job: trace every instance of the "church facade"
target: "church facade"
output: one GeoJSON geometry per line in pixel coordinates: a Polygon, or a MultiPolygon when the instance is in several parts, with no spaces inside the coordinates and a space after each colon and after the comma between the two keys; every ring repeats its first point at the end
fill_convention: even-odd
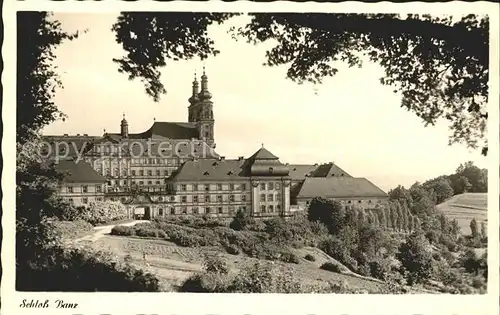
{"type": "Polygon", "coordinates": [[[58,170],[66,174],[59,187],[59,195],[67,201],[76,205],[84,205],[96,201],[109,200],[122,202],[128,209],[130,217],[149,219],[157,216],[182,215],[205,215],[219,217],[233,217],[238,210],[245,211],[256,217],[289,216],[294,211],[305,209],[312,198],[322,197],[364,207],[374,207],[387,200],[387,194],[364,178],[354,178],[333,163],[308,165],[297,165],[283,164],[278,157],[263,147],[247,158],[227,159],[215,152],[215,123],[212,96],[208,89],[208,78],[204,70],[201,79],[201,90],[196,77],[193,83],[188,109],[188,122],[156,122],[146,131],[135,134],[129,133],[128,122],[124,116],[120,125],[120,133],[106,133],[100,136],[77,135],[45,136],[45,154],[53,160],[58,170]]]}

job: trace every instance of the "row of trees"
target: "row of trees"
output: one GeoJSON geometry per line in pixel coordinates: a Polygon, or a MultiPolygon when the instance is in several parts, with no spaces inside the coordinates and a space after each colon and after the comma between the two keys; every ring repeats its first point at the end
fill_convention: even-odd
{"type": "Polygon", "coordinates": [[[418,215],[429,214],[433,212],[433,205],[441,203],[454,195],[470,192],[481,193],[487,192],[488,176],[487,169],[482,169],[474,165],[473,161],[468,161],[457,168],[455,174],[440,176],[422,183],[416,183],[408,189],[400,186],[389,191],[390,198],[396,200],[404,200],[409,207],[414,210],[413,212],[418,215]]]}

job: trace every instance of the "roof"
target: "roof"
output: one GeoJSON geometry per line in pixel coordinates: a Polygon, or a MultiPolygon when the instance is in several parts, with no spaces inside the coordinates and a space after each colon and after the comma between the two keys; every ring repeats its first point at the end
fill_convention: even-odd
{"type": "Polygon", "coordinates": [[[306,178],[296,198],[312,198],[316,197],[331,198],[341,198],[364,197],[387,197],[387,194],[375,185],[365,178],[339,177],[311,177],[306,178]]]}
{"type": "Polygon", "coordinates": [[[155,122],[147,131],[137,134],[129,134],[129,138],[134,139],[144,139],[153,138],[156,136],[158,136],[170,139],[188,139],[199,138],[199,133],[195,123],[179,122],[155,122]]]}
{"type": "Polygon", "coordinates": [[[55,165],[54,163],[54,168],[60,173],[66,174],[63,181],[73,183],[99,183],[104,182],[107,180],[95,171],[88,163],[81,161],[77,162],[70,160],[59,160],[55,165]]]}
{"type": "Polygon", "coordinates": [[[288,165],[290,172],[289,174],[292,179],[296,181],[305,179],[307,177],[332,177],[336,176],[343,177],[353,177],[332,162],[330,163],[310,165],[304,164],[300,165],[288,165]]]}
{"type": "Polygon", "coordinates": [[[269,151],[263,147],[256,152],[249,158],[247,159],[252,160],[278,160],[279,158],[274,155],[269,151]]]}
{"type": "Polygon", "coordinates": [[[197,160],[187,161],[173,174],[173,180],[186,181],[209,180],[218,181],[249,179],[248,173],[246,171],[246,160],[242,159],[236,160],[203,159],[202,159],[197,160]]]}

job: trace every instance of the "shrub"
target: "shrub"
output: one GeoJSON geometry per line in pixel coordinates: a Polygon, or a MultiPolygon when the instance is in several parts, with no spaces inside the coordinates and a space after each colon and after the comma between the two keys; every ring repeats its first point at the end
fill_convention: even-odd
{"type": "Polygon", "coordinates": [[[60,247],[49,247],[39,259],[28,264],[23,264],[17,268],[16,289],[26,291],[50,291],[89,292],[101,291],[126,292],[136,292],[140,291],[153,292],[159,291],[159,281],[154,275],[126,264],[120,264],[111,253],[84,249],[68,249],[60,247]]]}
{"type": "Polygon", "coordinates": [[[128,236],[130,236],[135,235],[135,231],[133,227],[127,226],[117,225],[119,226],[114,226],[111,231],[111,235],[128,236]]]}
{"type": "Polygon", "coordinates": [[[233,220],[230,224],[230,228],[237,231],[243,230],[248,226],[255,223],[255,221],[250,215],[250,214],[242,210],[238,210],[233,220]]]}
{"type": "Polygon", "coordinates": [[[314,262],[316,259],[313,255],[309,254],[306,254],[304,258],[309,261],[314,262]]]}
{"type": "Polygon", "coordinates": [[[299,264],[300,262],[300,260],[298,256],[293,253],[289,252],[282,252],[280,256],[280,261],[291,263],[299,264]]]}
{"type": "Polygon", "coordinates": [[[226,252],[233,255],[237,255],[240,254],[240,250],[236,245],[232,244],[229,245],[225,247],[226,252]]]}
{"type": "Polygon", "coordinates": [[[158,233],[156,229],[149,228],[145,227],[138,227],[140,228],[135,228],[135,233],[137,236],[144,237],[158,237],[158,233]]]}
{"type": "Polygon", "coordinates": [[[61,221],[57,220],[50,223],[54,229],[54,232],[61,236],[63,238],[72,239],[80,237],[92,231],[93,231],[93,226],[89,223],[85,221],[81,220],[71,221],[61,221]]]}
{"type": "Polygon", "coordinates": [[[341,273],[341,269],[338,265],[331,262],[325,262],[320,266],[320,270],[321,269],[329,271],[339,273],[341,273]]]}

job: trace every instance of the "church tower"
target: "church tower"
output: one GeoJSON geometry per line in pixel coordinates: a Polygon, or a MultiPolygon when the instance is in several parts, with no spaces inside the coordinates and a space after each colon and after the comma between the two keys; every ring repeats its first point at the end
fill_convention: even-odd
{"type": "Polygon", "coordinates": [[[123,118],[121,122],[121,136],[124,138],[128,138],[129,133],[128,130],[128,123],[126,119],[125,118],[125,114],[123,114],[123,118]]]}
{"type": "Polygon", "coordinates": [[[190,104],[188,108],[188,122],[194,122],[197,120],[196,113],[196,108],[198,104],[199,100],[198,96],[199,92],[199,84],[197,80],[196,74],[195,72],[194,80],[192,84],[192,94],[190,98],[188,100],[190,104]]]}
{"type": "Polygon", "coordinates": [[[198,87],[196,79],[193,83],[193,96],[189,99],[196,103],[190,106],[191,110],[190,115],[194,120],[189,120],[197,123],[198,130],[200,139],[205,140],[209,146],[215,148],[214,131],[213,102],[211,101],[212,95],[208,89],[208,78],[205,72],[205,68],[203,68],[203,74],[201,77],[201,90],[198,94],[198,87]],[[196,94],[197,100],[195,97],[196,94]]]}

